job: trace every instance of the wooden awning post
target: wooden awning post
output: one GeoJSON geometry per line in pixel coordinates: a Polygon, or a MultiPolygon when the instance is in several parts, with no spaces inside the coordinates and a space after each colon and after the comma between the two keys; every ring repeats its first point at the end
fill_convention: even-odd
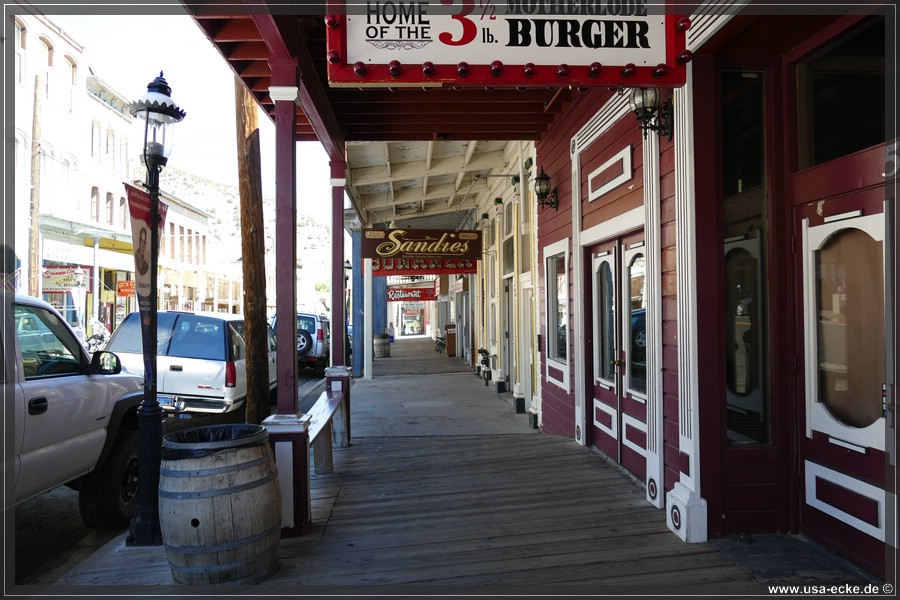
{"type": "Polygon", "coordinates": [[[331,312],[332,318],[331,322],[332,336],[331,343],[332,355],[331,366],[343,366],[347,364],[346,357],[347,324],[345,300],[346,273],[344,267],[345,256],[344,249],[343,209],[344,189],[346,182],[346,162],[342,160],[330,160],[332,195],[332,219],[331,244],[332,248],[331,291],[331,312]]]}
{"type": "Polygon", "coordinates": [[[297,307],[296,274],[297,255],[296,234],[296,144],[294,139],[296,124],[296,108],[299,97],[297,63],[295,59],[271,59],[272,84],[269,90],[270,96],[275,102],[276,198],[276,255],[280,258],[276,263],[276,313],[279,317],[276,323],[277,367],[277,414],[296,414],[298,410],[297,401],[297,336],[296,311],[297,307]]]}

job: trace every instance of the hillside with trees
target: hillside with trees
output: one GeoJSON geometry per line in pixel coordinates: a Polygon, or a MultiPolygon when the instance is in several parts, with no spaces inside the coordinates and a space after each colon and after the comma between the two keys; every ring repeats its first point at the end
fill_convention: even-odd
{"type": "MultiPolygon", "coordinates": [[[[238,187],[203,178],[174,167],[168,167],[162,185],[163,191],[210,213],[210,240],[224,252],[223,259],[233,261],[240,259],[240,201],[238,187]]],[[[330,288],[330,265],[331,247],[330,228],[311,216],[298,211],[297,218],[297,246],[298,262],[301,266],[298,283],[298,297],[308,304],[315,304],[330,288]]],[[[275,198],[263,195],[263,212],[267,244],[275,251],[275,198]]]]}

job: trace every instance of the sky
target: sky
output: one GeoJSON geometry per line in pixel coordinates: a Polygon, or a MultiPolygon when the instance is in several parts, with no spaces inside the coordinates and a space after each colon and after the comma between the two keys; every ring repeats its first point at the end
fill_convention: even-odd
{"type": "MultiPolygon", "coordinates": [[[[224,183],[237,185],[237,166],[234,89],[235,76],[229,65],[190,17],[171,15],[54,15],[50,6],[44,7],[46,15],[82,45],[92,72],[125,97],[135,101],[146,92],[147,86],[161,71],[172,90],[172,100],[187,113],[185,119],[176,126],[174,144],[169,164],[196,175],[224,183]]],[[[327,155],[318,142],[297,143],[298,181],[304,183],[298,194],[298,212],[305,213],[326,225],[331,223],[330,208],[331,191],[327,155]]],[[[260,110],[260,143],[263,194],[274,197],[275,189],[274,122],[260,110]]],[[[165,187],[163,171],[161,185],[165,187]]]]}

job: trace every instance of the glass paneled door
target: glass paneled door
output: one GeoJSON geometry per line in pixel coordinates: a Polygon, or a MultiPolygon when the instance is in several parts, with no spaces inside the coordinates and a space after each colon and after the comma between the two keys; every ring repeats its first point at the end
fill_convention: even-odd
{"type": "Polygon", "coordinates": [[[647,303],[645,279],[646,255],[642,231],[591,247],[592,283],[592,343],[588,353],[593,359],[593,393],[589,422],[590,442],[613,458],[640,479],[644,479],[646,474],[647,423],[646,315],[647,303]]]}
{"type": "Polygon", "coordinates": [[[885,220],[881,189],[797,208],[797,228],[802,245],[800,274],[803,306],[804,410],[805,434],[802,438],[803,500],[801,507],[801,527],[869,563],[880,564],[892,521],[885,484],[887,414],[884,395],[885,383],[885,220]]]}

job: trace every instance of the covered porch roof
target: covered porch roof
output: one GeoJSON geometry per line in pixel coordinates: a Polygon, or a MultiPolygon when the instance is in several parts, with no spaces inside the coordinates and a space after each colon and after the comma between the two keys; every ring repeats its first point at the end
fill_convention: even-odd
{"type": "Polygon", "coordinates": [[[356,218],[364,227],[395,222],[398,226],[428,228],[459,228],[461,216],[475,208],[489,191],[486,175],[499,173],[504,164],[502,150],[508,140],[537,141],[581,92],[576,88],[483,89],[417,88],[378,89],[334,88],[328,85],[324,10],[304,6],[270,6],[272,11],[286,14],[263,14],[242,4],[206,6],[186,3],[184,7],[273,121],[276,103],[270,96],[273,60],[296,58],[300,93],[296,114],[295,141],[319,141],[333,160],[345,160],[347,169],[347,188],[356,218]]]}

